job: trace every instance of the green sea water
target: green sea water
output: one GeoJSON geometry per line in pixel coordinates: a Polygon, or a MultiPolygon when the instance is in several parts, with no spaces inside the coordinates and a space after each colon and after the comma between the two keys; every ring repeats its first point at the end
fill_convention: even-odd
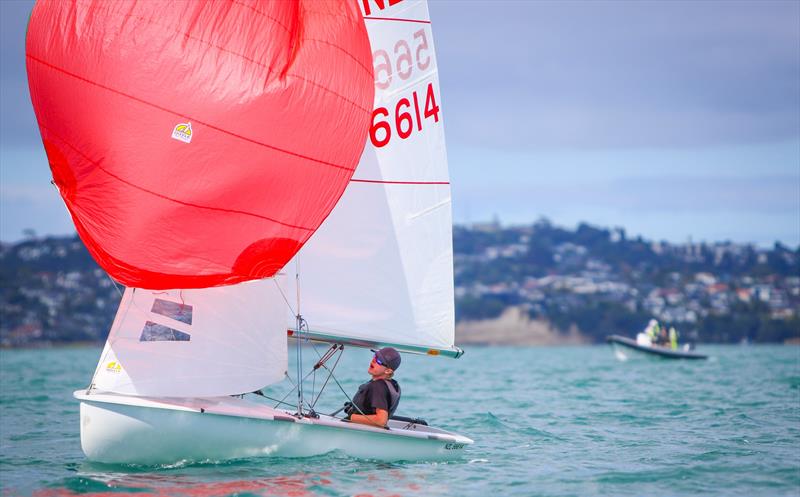
{"type": "MultiPolygon", "coordinates": [[[[86,462],[80,448],[78,405],[71,392],[87,385],[101,349],[0,350],[0,495],[5,496],[280,496],[621,496],[800,496],[800,348],[788,346],[707,346],[700,349],[712,357],[707,361],[678,361],[642,359],[619,363],[608,346],[565,348],[472,348],[459,360],[405,355],[398,375],[404,394],[398,414],[421,416],[433,423],[476,439],[461,460],[446,463],[412,462],[390,464],[353,459],[337,453],[307,459],[252,459],[223,462],[208,461],[157,467],[108,466],[86,462]]],[[[366,378],[369,351],[348,350],[336,375],[350,393],[366,378]]],[[[334,411],[343,399],[335,387],[328,387],[320,412],[334,411]]],[[[269,395],[282,395],[286,385],[269,388],[269,395]]],[[[305,387],[318,390],[323,378],[305,387]]]]}

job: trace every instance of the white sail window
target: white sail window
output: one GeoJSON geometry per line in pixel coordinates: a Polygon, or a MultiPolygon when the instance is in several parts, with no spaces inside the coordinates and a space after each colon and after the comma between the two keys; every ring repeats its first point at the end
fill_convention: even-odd
{"type": "Polygon", "coordinates": [[[191,335],[160,324],[155,323],[151,321],[147,321],[140,336],[139,341],[190,341],[191,335]]]}
{"type": "Polygon", "coordinates": [[[189,325],[192,325],[192,315],[193,307],[189,305],[156,298],[154,301],[151,311],[152,313],[161,315],[189,325]]]}

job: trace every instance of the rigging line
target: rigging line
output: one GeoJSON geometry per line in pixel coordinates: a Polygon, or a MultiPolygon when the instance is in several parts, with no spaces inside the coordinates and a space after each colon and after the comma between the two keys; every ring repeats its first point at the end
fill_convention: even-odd
{"type": "MultiPolygon", "coordinates": [[[[310,397],[313,399],[315,397],[316,381],[316,372],[317,368],[315,367],[313,368],[312,369],[313,373],[312,380],[312,388],[310,397]]],[[[312,343],[312,348],[317,355],[319,356],[319,352],[317,350],[316,345],[312,343]]],[[[313,402],[309,404],[312,411],[313,413],[313,402]]]]}
{"type": "MultiPolygon", "coordinates": [[[[277,400],[278,404],[275,405],[276,408],[279,404],[294,405],[288,403],[284,401],[297,390],[297,385],[292,380],[291,376],[286,371],[285,376],[289,381],[292,385],[292,387],[281,400],[277,400]]],[[[323,358],[326,356],[321,355],[318,351],[315,345],[312,342],[312,347],[315,352],[318,356],[321,361],[317,363],[321,366],[325,368],[323,358]]],[[[303,379],[308,378],[313,372],[315,374],[316,368],[307,374],[303,379]]],[[[334,366],[334,370],[338,362],[338,358],[336,363],[334,366]]],[[[341,350],[343,351],[344,346],[341,346],[341,350]]],[[[318,394],[317,399],[320,398],[318,394]]],[[[275,400],[274,398],[269,400],[275,400]]],[[[336,345],[341,345],[339,344],[333,344],[336,345]]],[[[328,356],[327,352],[325,355],[328,356]]],[[[324,359],[327,360],[329,357],[324,359]]],[[[320,391],[321,396],[322,391],[320,391]]],[[[330,373],[332,374],[332,370],[330,373]]],[[[313,391],[312,396],[313,398],[313,391]]],[[[326,382],[327,385],[327,379],[326,382]]],[[[323,388],[324,390],[324,385],[323,388]]],[[[312,407],[313,409],[313,404],[312,407]]]]}
{"type": "MultiPolygon", "coordinates": [[[[313,399],[315,397],[316,373],[316,369],[313,370],[312,383],[312,388],[310,396],[313,399]]],[[[309,406],[313,412],[313,403],[309,404],[309,406]]]]}
{"type": "MultiPolygon", "coordinates": [[[[314,398],[316,375],[316,370],[323,364],[332,357],[333,353],[337,350],[338,344],[333,344],[326,350],[325,354],[320,354],[318,350],[317,346],[318,345],[311,341],[312,349],[317,355],[319,359],[312,369],[314,373],[311,397],[314,398]]],[[[311,404],[312,409],[316,401],[311,404]]],[[[321,389],[320,394],[321,396],[322,391],[321,389]]],[[[324,384],[322,388],[324,389],[324,384]]],[[[319,398],[319,395],[316,396],[319,398]]]]}
{"type": "Polygon", "coordinates": [[[107,272],[104,271],[109,280],[111,281],[115,289],[120,297],[121,298],[123,297],[123,293],[121,292],[119,288],[119,284],[114,280],[110,276],[107,272]]]}
{"type": "MultiPolygon", "coordinates": [[[[312,386],[311,397],[313,400],[315,397],[316,370],[319,368],[319,364],[323,363],[327,360],[330,349],[323,355],[320,354],[315,343],[311,342],[312,348],[317,355],[319,359],[313,368],[314,373],[312,386]]],[[[310,407],[313,412],[316,403],[316,399],[310,403],[310,407]]],[[[319,393],[316,397],[318,399],[324,389],[324,384],[319,393]]]]}
{"type": "Polygon", "coordinates": [[[293,388],[296,388],[296,386],[294,382],[292,381],[291,376],[287,373],[289,372],[285,372],[285,375],[287,379],[288,379],[291,384],[293,388]]]}
{"type": "Polygon", "coordinates": [[[279,403],[274,406],[277,408],[279,404],[283,403],[285,404],[292,405],[285,402],[284,401],[297,389],[296,385],[292,381],[290,375],[286,371],[285,375],[292,385],[293,388],[289,390],[289,391],[281,400],[277,401],[279,403]]]}
{"type": "MultiPolygon", "coordinates": [[[[281,401],[274,398],[266,395],[262,393],[260,394],[256,394],[268,400],[277,402],[279,404],[284,404],[288,406],[294,407],[293,405],[286,402],[281,401]]],[[[276,406],[277,408],[277,403],[276,406]]]]}
{"type": "Polygon", "coordinates": [[[315,344],[311,344],[319,357],[319,361],[312,367],[315,372],[314,378],[314,382],[316,378],[316,371],[334,356],[338,350],[340,352],[333,367],[329,372],[328,376],[325,380],[319,392],[315,398],[313,389],[311,396],[313,400],[309,406],[313,409],[320,398],[326,387],[334,370],[335,370],[343,353],[344,347],[342,344],[334,343],[327,350],[324,355],[320,355],[315,344]]]}
{"type": "MultiPolygon", "coordinates": [[[[285,373],[286,378],[288,378],[293,387],[282,399],[281,402],[287,398],[294,392],[297,390],[297,384],[296,384],[292,381],[290,376],[287,371],[287,373],[285,373]]],[[[302,379],[302,380],[306,380],[313,372],[314,371],[311,371],[305,375],[302,379]]]]}
{"type": "Polygon", "coordinates": [[[337,347],[340,345],[337,343],[332,344],[326,351],[324,355],[321,355],[318,351],[316,344],[312,342],[312,347],[315,352],[318,355],[319,361],[315,364],[314,369],[318,369],[319,367],[330,359],[337,349],[337,347]]]}
{"type": "MultiPolygon", "coordinates": [[[[297,390],[297,385],[292,382],[287,372],[286,376],[290,379],[290,382],[293,384],[293,388],[282,398],[281,402],[287,398],[294,392],[297,390]]],[[[303,376],[303,380],[305,380],[311,375],[313,371],[308,373],[304,378],[303,376]]]]}
{"type": "Polygon", "coordinates": [[[321,396],[327,385],[329,380],[333,376],[333,372],[336,368],[343,354],[344,347],[342,346],[339,350],[339,355],[336,360],[333,366],[329,371],[329,374],[321,388],[320,392],[314,400],[311,405],[312,409],[314,408],[317,402],[321,396]]]}
{"type": "MultiPolygon", "coordinates": [[[[354,403],[353,403],[352,399],[343,388],[337,379],[333,375],[331,370],[331,375],[331,376],[337,385],[344,395],[355,409],[362,415],[365,415],[363,411],[354,403]]],[[[330,371],[325,365],[322,365],[325,369],[330,371]]]]}
{"type": "MultiPolygon", "coordinates": [[[[311,346],[320,359],[319,366],[325,368],[329,373],[328,377],[316,398],[310,405],[312,410],[316,404],[330,379],[332,378],[347,399],[352,405],[352,400],[338,381],[333,373],[343,355],[344,346],[340,344],[334,344],[325,355],[320,354],[315,345],[311,346]],[[323,363],[332,357],[328,354],[333,348],[339,346],[339,355],[332,369],[329,368],[323,363]]],[[[278,400],[264,396],[276,402],[276,408],[281,404],[294,406],[284,401],[297,390],[297,385],[292,382],[291,376],[286,373],[285,375],[289,380],[293,387],[282,399],[278,400]]],[[[316,371],[316,367],[303,378],[306,378],[316,371]]],[[[354,407],[360,414],[364,414],[358,406],[354,407]]]]}
{"type": "Polygon", "coordinates": [[[297,315],[289,302],[288,299],[283,291],[283,290],[278,283],[276,278],[272,278],[275,285],[285,302],[287,306],[292,313],[292,315],[297,315]]]}
{"type": "MultiPolygon", "coordinates": [[[[315,365],[313,368],[314,374],[312,379],[312,383],[311,398],[313,399],[315,398],[316,384],[316,370],[319,368],[315,365]]],[[[312,343],[312,348],[319,358],[318,365],[320,360],[322,362],[322,357],[319,353],[316,344],[312,343]]],[[[310,407],[313,412],[315,401],[310,402],[310,407]]],[[[320,393],[321,395],[322,391],[321,389],[320,393]]],[[[319,396],[317,394],[317,399],[319,396]]]]}

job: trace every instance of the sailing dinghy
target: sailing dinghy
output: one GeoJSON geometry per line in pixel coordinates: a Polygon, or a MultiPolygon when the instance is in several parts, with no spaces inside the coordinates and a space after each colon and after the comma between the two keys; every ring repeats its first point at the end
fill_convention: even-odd
{"type": "Polygon", "coordinates": [[[331,346],[310,370],[324,369],[331,377],[344,348],[392,346],[404,352],[457,358],[463,352],[454,345],[453,270],[450,194],[436,61],[426,1],[177,2],[157,0],[102,3],[80,2],[38,2],[31,15],[26,50],[31,95],[55,183],[89,252],[111,277],[127,287],[89,387],[73,393],[80,402],[81,446],[89,459],[109,463],[155,464],[261,456],[304,457],[337,450],[356,457],[386,460],[436,460],[457,457],[472,440],[414,419],[392,419],[386,427],[362,425],[313,411],[317,399],[306,399],[301,341],[325,342],[331,346]],[[297,405],[267,405],[255,392],[283,381],[292,382],[297,405]],[[288,333],[296,346],[298,370],[294,381],[288,376],[288,333]]]}

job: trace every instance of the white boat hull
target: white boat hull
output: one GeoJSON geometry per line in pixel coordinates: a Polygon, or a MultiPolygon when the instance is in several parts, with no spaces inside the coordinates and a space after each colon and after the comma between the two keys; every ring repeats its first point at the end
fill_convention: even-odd
{"type": "Polygon", "coordinates": [[[212,461],[263,456],[290,457],[305,457],[323,454],[337,450],[354,457],[389,461],[404,460],[446,460],[458,457],[473,440],[435,428],[391,420],[389,430],[346,422],[323,414],[318,419],[296,418],[286,411],[234,397],[187,399],[153,399],[101,393],[88,395],[82,390],[73,394],[80,400],[81,444],[83,450],[89,460],[106,463],[141,464],[170,464],[182,461],[212,461]]]}
{"type": "Polygon", "coordinates": [[[673,349],[666,347],[655,345],[651,345],[648,339],[645,344],[637,337],[636,341],[630,339],[619,335],[609,335],[606,340],[612,344],[617,360],[625,361],[635,355],[671,359],[680,359],[701,360],[708,359],[707,355],[698,353],[691,350],[690,346],[686,344],[680,349],[673,349]]]}

